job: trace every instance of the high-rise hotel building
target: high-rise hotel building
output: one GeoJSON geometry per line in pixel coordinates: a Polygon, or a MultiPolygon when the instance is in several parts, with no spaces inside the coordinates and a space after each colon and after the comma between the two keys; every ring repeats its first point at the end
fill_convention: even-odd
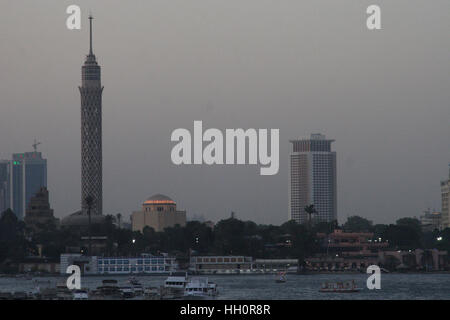
{"type": "Polygon", "coordinates": [[[313,217],[317,221],[322,221],[329,222],[337,220],[337,197],[336,158],[336,152],[331,151],[331,144],[335,140],[330,140],[321,134],[311,134],[310,138],[295,140],[291,140],[293,148],[290,158],[289,204],[289,219],[301,223],[307,222],[309,218],[308,214],[304,210],[306,206],[314,205],[316,212],[313,217]]]}
{"type": "Polygon", "coordinates": [[[441,188],[442,210],[441,215],[442,217],[442,227],[445,228],[450,228],[450,208],[449,204],[450,184],[450,163],[449,166],[449,179],[442,181],[441,182],[441,188]]]}
{"type": "Polygon", "coordinates": [[[35,193],[39,191],[41,187],[47,187],[47,160],[43,158],[41,152],[31,152],[19,153],[13,154],[12,160],[4,160],[0,161],[0,213],[9,208],[14,212],[19,219],[23,219],[28,203],[35,193]]]}
{"type": "Polygon", "coordinates": [[[7,209],[10,208],[10,161],[8,160],[0,160],[0,214],[7,209]]]}

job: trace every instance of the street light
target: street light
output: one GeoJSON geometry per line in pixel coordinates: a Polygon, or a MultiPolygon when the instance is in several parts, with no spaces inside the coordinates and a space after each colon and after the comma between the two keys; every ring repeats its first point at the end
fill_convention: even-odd
{"type": "Polygon", "coordinates": [[[437,241],[442,241],[443,237],[442,239],[442,236],[438,236],[440,237],[437,237],[437,241]]]}
{"type": "Polygon", "coordinates": [[[136,246],[135,248],[136,239],[132,239],[132,252],[134,256],[138,255],[136,253],[136,246]]]}

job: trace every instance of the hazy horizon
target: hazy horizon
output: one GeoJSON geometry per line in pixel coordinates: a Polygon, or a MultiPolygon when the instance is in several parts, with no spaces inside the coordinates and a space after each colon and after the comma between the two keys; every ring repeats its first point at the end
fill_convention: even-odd
{"type": "Polygon", "coordinates": [[[4,1],[0,17],[0,78],[0,159],[10,159],[13,153],[32,151],[33,139],[43,142],[38,148],[48,160],[48,185],[51,205],[57,217],[61,218],[80,209],[80,99],[81,67],[88,52],[88,13],[94,14],[94,52],[102,69],[103,101],[103,214],[121,213],[126,216],[139,209],[146,198],[157,193],[169,195],[189,217],[202,215],[207,220],[217,221],[236,213],[237,218],[267,224],[280,224],[288,220],[288,184],[290,139],[321,132],[334,141],[332,149],[337,152],[338,218],[341,224],[351,215],[359,215],[378,223],[393,223],[397,218],[419,216],[427,208],[441,210],[440,181],[448,178],[450,157],[450,37],[450,2],[438,0],[432,2],[376,0],[382,9],[382,31],[369,31],[365,26],[365,10],[373,1],[290,1],[249,0],[244,2],[212,0],[94,1],[41,1],[4,1]],[[276,176],[259,176],[259,166],[177,166],[171,163],[171,132],[179,127],[193,131],[193,120],[202,120],[204,128],[280,128],[280,170],[276,176]],[[82,9],[82,30],[66,29],[66,7],[77,3],[82,9]]]}

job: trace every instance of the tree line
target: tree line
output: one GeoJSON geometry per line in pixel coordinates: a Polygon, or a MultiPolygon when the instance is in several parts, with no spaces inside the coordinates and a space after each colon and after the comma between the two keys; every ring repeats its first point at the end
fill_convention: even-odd
{"type": "MultiPolygon", "coordinates": [[[[145,253],[157,254],[164,252],[186,259],[191,255],[244,255],[256,258],[292,258],[302,260],[316,253],[320,253],[323,247],[316,233],[330,234],[337,228],[347,232],[372,232],[374,239],[381,239],[388,242],[391,249],[401,250],[428,249],[434,248],[450,251],[450,228],[440,231],[423,231],[419,221],[414,218],[404,218],[397,220],[395,224],[375,224],[364,218],[357,216],[350,216],[342,226],[335,222],[328,223],[323,222],[299,224],[292,220],[278,226],[258,224],[251,221],[243,221],[233,217],[219,221],[212,227],[198,221],[190,221],[183,227],[178,225],[158,232],[147,226],[142,232],[120,228],[120,216],[107,215],[101,224],[91,225],[91,236],[106,236],[104,248],[99,254],[107,256],[130,256],[145,253]]],[[[58,261],[61,253],[79,249],[81,253],[89,254],[86,242],[80,239],[88,235],[86,229],[67,227],[58,228],[54,225],[40,226],[39,231],[31,231],[23,221],[18,220],[15,214],[9,208],[0,216],[0,272],[5,272],[10,264],[31,256],[37,256],[41,247],[41,255],[58,261]]]]}

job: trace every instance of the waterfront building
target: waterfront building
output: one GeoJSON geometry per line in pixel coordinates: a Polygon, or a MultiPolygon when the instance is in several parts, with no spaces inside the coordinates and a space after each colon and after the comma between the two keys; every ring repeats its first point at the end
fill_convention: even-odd
{"type": "Polygon", "coordinates": [[[329,222],[337,220],[337,189],[336,166],[336,152],[331,150],[331,144],[334,140],[327,139],[323,134],[312,134],[309,138],[300,139],[291,141],[293,148],[290,157],[289,208],[289,219],[294,220],[299,223],[304,223],[309,221],[309,216],[304,210],[306,206],[313,205],[317,213],[313,217],[315,221],[322,221],[329,222]]]}
{"type": "Polygon", "coordinates": [[[450,262],[447,251],[442,251],[435,249],[417,249],[415,250],[403,250],[381,251],[379,253],[378,265],[388,268],[398,270],[425,271],[436,271],[449,270],[450,266],[450,262]]]}
{"type": "Polygon", "coordinates": [[[356,256],[369,255],[374,254],[376,257],[378,250],[389,247],[389,243],[380,238],[374,238],[374,233],[370,232],[345,232],[339,229],[335,229],[332,234],[317,233],[317,237],[323,250],[325,250],[330,254],[337,254],[341,256],[356,256]]]}
{"type": "Polygon", "coordinates": [[[143,254],[139,257],[97,257],[98,270],[98,274],[128,274],[132,273],[145,274],[165,274],[177,271],[177,265],[175,257],[170,257],[166,255],[155,256],[150,254],[143,254]]]}
{"type": "Polygon", "coordinates": [[[293,273],[297,273],[299,269],[299,259],[255,259],[253,262],[253,272],[268,273],[281,272],[293,273]]]}
{"type": "Polygon", "coordinates": [[[252,257],[240,256],[192,256],[190,259],[190,264],[189,268],[192,272],[202,274],[212,274],[216,273],[219,274],[242,273],[250,273],[252,270],[252,257]]]}
{"type": "Polygon", "coordinates": [[[60,262],[55,260],[54,258],[38,257],[26,257],[20,261],[17,265],[17,269],[19,273],[39,272],[42,273],[55,274],[59,272],[60,268],[60,262]]]}
{"type": "Polygon", "coordinates": [[[372,264],[376,264],[379,260],[379,252],[389,247],[389,243],[380,238],[376,239],[373,233],[369,232],[345,232],[336,228],[332,234],[319,233],[316,235],[319,241],[321,248],[321,252],[307,259],[306,263],[307,268],[318,271],[321,270],[346,270],[364,268],[372,264]]]}
{"type": "Polygon", "coordinates": [[[306,269],[313,271],[333,271],[364,270],[371,265],[377,265],[390,271],[401,270],[408,270],[415,271],[424,270],[429,271],[446,270],[450,267],[447,251],[440,251],[435,249],[395,250],[391,250],[388,242],[380,238],[376,239],[373,233],[365,232],[348,233],[340,230],[335,230],[332,234],[318,233],[317,236],[320,242],[322,252],[306,259],[305,260],[306,269]]]}
{"type": "Polygon", "coordinates": [[[112,275],[131,274],[166,274],[177,271],[178,265],[175,258],[171,257],[166,254],[160,255],[142,254],[137,257],[111,257],[89,256],[84,256],[80,254],[62,254],[60,260],[60,273],[64,275],[69,265],[79,265],[83,274],[108,274],[112,275]]]}
{"type": "Polygon", "coordinates": [[[89,247],[91,247],[91,251],[90,255],[96,255],[106,251],[108,246],[108,237],[106,236],[83,236],[79,239],[81,240],[80,244],[81,246],[79,252],[81,251],[81,252],[85,254],[87,252],[84,250],[89,250],[89,247]]]}
{"type": "Polygon", "coordinates": [[[441,181],[441,191],[442,211],[441,210],[442,217],[442,227],[445,228],[450,228],[450,207],[449,203],[450,185],[450,163],[449,166],[449,176],[447,180],[441,181]]]}
{"type": "Polygon", "coordinates": [[[72,265],[76,265],[80,267],[81,274],[92,275],[98,274],[97,256],[85,256],[79,253],[66,253],[60,255],[60,273],[65,275],[68,267],[72,265]]]}
{"type": "Polygon", "coordinates": [[[87,209],[85,201],[88,196],[92,197],[93,201],[91,209],[91,216],[102,215],[102,97],[103,87],[101,84],[101,69],[96,60],[96,56],[93,54],[92,41],[92,16],[90,16],[90,42],[89,53],[82,68],[82,83],[79,89],[81,97],[81,205],[83,213],[86,213],[87,209]]]}
{"type": "Polygon", "coordinates": [[[176,225],[183,227],[186,225],[186,211],[178,211],[177,209],[176,202],[167,196],[159,194],[157,194],[148,198],[142,205],[142,210],[133,212],[131,216],[132,226],[133,231],[142,231],[147,226],[153,228],[156,232],[160,232],[169,227],[173,227],[176,225]]]}
{"type": "Polygon", "coordinates": [[[53,209],[50,208],[49,199],[49,193],[46,187],[41,187],[37,193],[31,198],[27,208],[24,221],[25,221],[26,225],[34,231],[42,230],[45,226],[54,225],[55,227],[58,226],[58,219],[54,218],[53,209]]]}

